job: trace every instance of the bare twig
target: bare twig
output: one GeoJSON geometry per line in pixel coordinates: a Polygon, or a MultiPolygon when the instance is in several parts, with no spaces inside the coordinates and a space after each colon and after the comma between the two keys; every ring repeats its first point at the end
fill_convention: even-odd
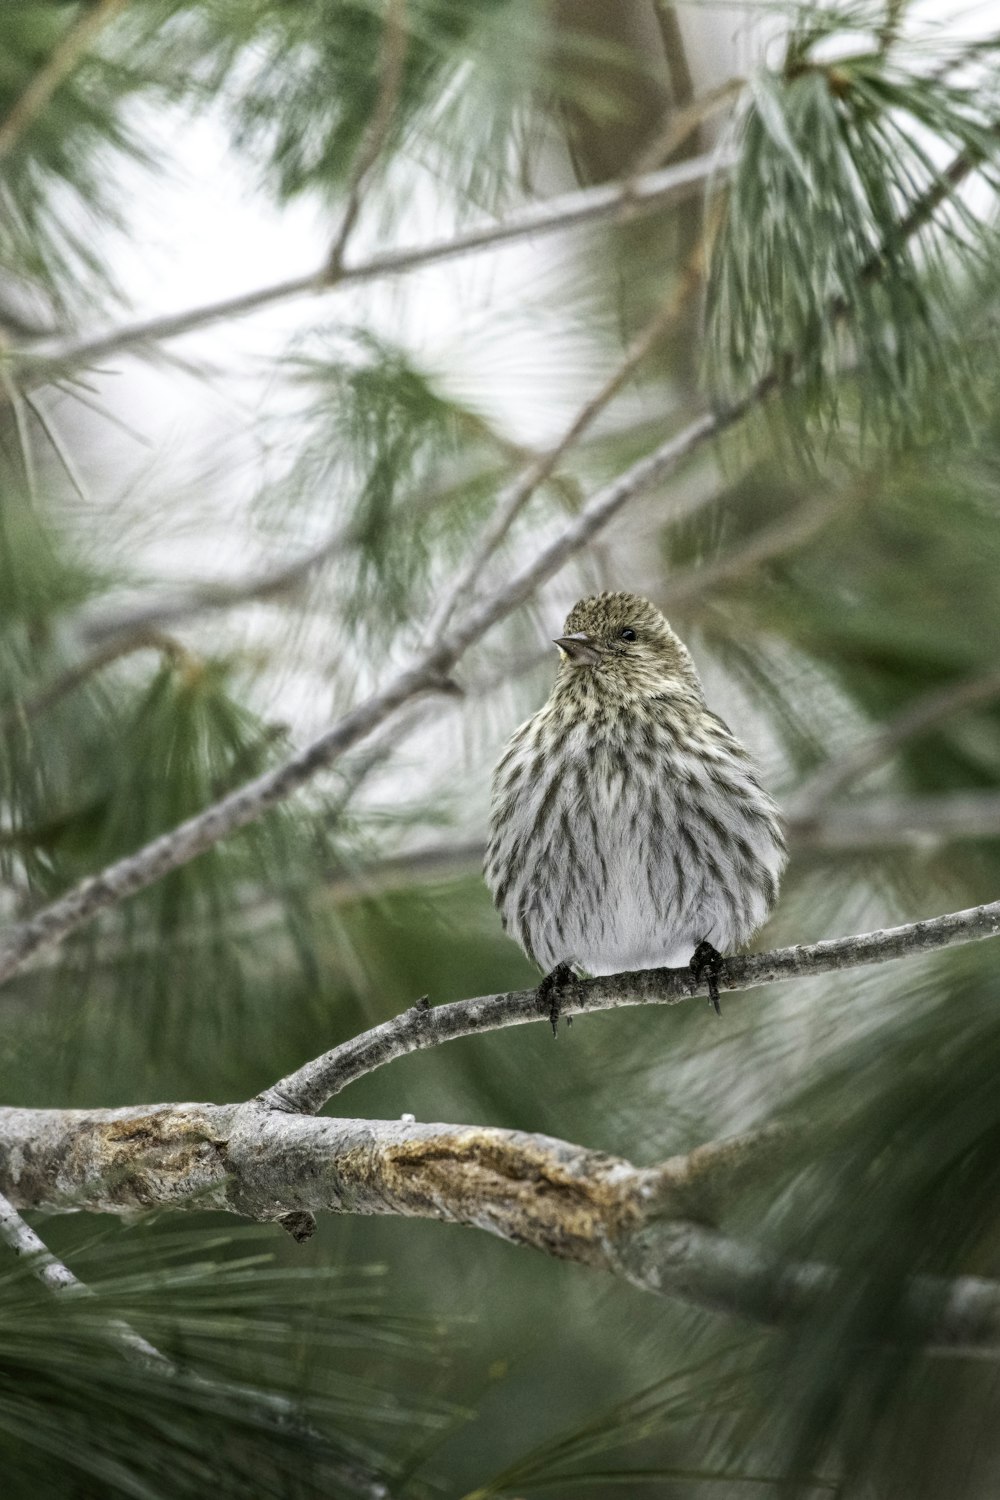
{"type": "MultiPolygon", "coordinates": [[[[291,597],[305,588],[314,573],[343,551],[362,545],[367,537],[364,524],[355,519],[335,525],[319,543],[291,559],[234,579],[190,585],[177,589],[154,592],[134,603],[119,604],[97,601],[73,612],[67,621],[72,631],[89,644],[104,645],[114,638],[126,641],[147,629],[189,621],[205,613],[230,609],[248,603],[291,597]]],[[[464,478],[435,486],[406,499],[398,508],[400,520],[413,525],[453,498],[456,488],[469,480],[464,478]]],[[[511,443],[507,457],[524,459],[524,452],[511,443]]],[[[396,507],[389,515],[389,524],[396,518],[396,507]]],[[[498,444],[502,442],[499,435],[492,435],[498,444]]]]}
{"type": "Polygon", "coordinates": [[[230,609],[246,603],[259,602],[293,595],[308,582],[310,576],[339,551],[356,543],[355,530],[350,524],[336,528],[316,546],[289,561],[234,580],[200,584],[146,598],[135,604],[118,607],[104,605],[79,611],[73,618],[82,638],[98,645],[128,640],[152,627],[188,621],[203,613],[230,609]]]}
{"type": "Polygon", "coordinates": [[[714,175],[723,176],[732,163],[713,154],[706,155],[671,166],[629,183],[590,187],[526,206],[499,222],[488,223],[445,239],[380,253],[365,261],[343,267],[335,283],[328,279],[326,268],[179,313],[161,316],[85,338],[11,351],[33,383],[62,376],[121,352],[140,349],[301,296],[321,294],[340,286],[402,273],[453,258],[543,234],[639,212],[653,211],[699,194],[714,175]]]}
{"type": "Polygon", "coordinates": [[[997,839],[1000,835],[1000,793],[988,791],[968,791],[917,797],[887,796],[822,807],[792,822],[789,830],[796,847],[824,851],[863,851],[868,849],[937,847],[950,840],[997,839]]]}
{"type": "Polygon", "coordinates": [[[627,180],[644,175],[672,157],[690,138],[703,122],[719,111],[746,87],[744,79],[735,78],[725,82],[699,98],[670,111],[665,126],[641,150],[627,180]]]}
{"type": "Polygon", "coordinates": [[[61,84],[73,71],[97,35],[127,4],[127,0],[98,0],[95,4],[85,7],[69,28],[44,65],[31,81],[0,125],[0,161],[9,156],[32,123],[46,107],[61,84]]]}
{"type": "MultiPolygon", "coordinates": [[[[313,1112],[353,1081],[402,1056],[458,1037],[529,1023],[548,1016],[547,1002],[541,1009],[535,989],[483,996],[432,1008],[414,1008],[329,1051],[278,1082],[261,1096],[262,1101],[279,1110],[313,1112]]],[[[725,959],[719,981],[720,990],[741,990],[879,963],[1000,935],[1000,900],[988,904],[889,929],[832,940],[725,959]]],[[[637,972],[576,981],[560,993],[560,1011],[573,1015],[645,1004],[676,1004],[708,992],[708,980],[696,982],[688,969],[650,969],[637,972]]]]}
{"type": "Polygon", "coordinates": [[[675,609],[711,595],[715,588],[745,574],[763,562],[799,548],[827,526],[840,509],[844,497],[825,496],[801,506],[789,515],[755,533],[742,545],[706,564],[687,568],[667,577],[662,588],[664,608],[675,609]]]}
{"type": "Polygon", "coordinates": [[[964,710],[1000,697],[1000,672],[990,672],[981,676],[944,687],[921,697],[859,743],[821,767],[796,794],[792,817],[802,824],[856,780],[886,760],[902,745],[964,710]]]}
{"type": "Polygon", "coordinates": [[[142,650],[154,650],[174,662],[193,662],[194,658],[178,641],[158,631],[147,629],[133,633],[128,639],[113,640],[96,648],[32,698],[16,703],[0,712],[0,732],[8,732],[16,723],[29,721],[43,713],[105,667],[129,654],[142,650]]]}
{"type": "MultiPolygon", "coordinates": [[[[785,1132],[714,1142],[647,1169],[549,1136],[485,1127],[334,1118],[313,1119],[274,1113],[251,1102],[237,1105],[184,1104],[110,1110],[0,1110],[0,1186],[19,1206],[126,1213],[138,1207],[213,1208],[272,1222],[327,1212],[428,1218],[475,1227],[522,1246],[623,1277],[644,1290],[768,1324],[794,1322],[836,1287],[837,1271],[821,1265],[785,1264],[708,1226],[706,1217],[748,1171],[759,1174],[770,1150],[781,1160],[785,1132]]],[[[933,1345],[974,1353],[1000,1353],[1000,1285],[966,1276],[949,1281],[920,1277],[909,1283],[903,1305],[906,1331],[933,1345]]]]}
{"type": "Polygon", "coordinates": [[[503,541],[517,517],[538,489],[553,473],[556,467],[631,377],[638,367],[676,321],[680,307],[690,291],[692,278],[689,274],[628,348],[623,360],[598,392],[584,404],[556,444],[546,452],[538,456],[516,480],[497,497],[490,517],[477,544],[428,626],[427,639],[432,642],[439,641],[454,615],[460,613],[475,590],[484,569],[503,541]]]}
{"type": "Polygon", "coordinates": [[[327,262],[326,274],[331,283],[340,279],[344,254],[361,206],[363,185],[386,142],[391,128],[403,82],[407,45],[407,33],[405,25],[405,0],[388,0],[378,63],[379,84],[375,107],[354,163],[348,188],[346,208],[327,262]]]}
{"type": "MultiPolygon", "coordinates": [[[[33,1272],[48,1290],[59,1296],[93,1296],[91,1288],[77,1278],[71,1270],[54,1256],[36,1233],[23,1219],[8,1198],[0,1193],[0,1237],[16,1255],[25,1257],[33,1272]]],[[[127,1358],[137,1362],[146,1368],[153,1368],[171,1374],[178,1374],[177,1366],[121,1319],[111,1317],[105,1324],[107,1334],[127,1358]]]]}

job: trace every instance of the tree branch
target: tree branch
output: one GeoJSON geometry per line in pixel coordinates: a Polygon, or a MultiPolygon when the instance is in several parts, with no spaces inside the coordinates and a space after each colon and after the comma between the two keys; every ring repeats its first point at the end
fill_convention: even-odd
{"type": "MultiPolygon", "coordinates": [[[[264,1221],[297,1219],[323,1212],[429,1218],[483,1230],[509,1242],[617,1275],[646,1291],[769,1324],[796,1321],[836,1286],[836,1270],[818,1265],[788,1265],[701,1222],[710,1196],[771,1144],[767,1137],[717,1142],[649,1168],[547,1136],[486,1127],[290,1116],[251,1103],[236,1105],[188,1104],[106,1110],[0,1110],[0,1187],[19,1205],[64,1212],[85,1209],[122,1214],[152,1207],[224,1210],[264,1221]]],[[[952,1281],[918,1277],[909,1286],[904,1307],[908,1322],[929,1343],[972,1352],[1000,1352],[1000,1285],[965,1276],[952,1281]]]]}
{"type": "MultiPolygon", "coordinates": [[[[432,1008],[419,1005],[314,1059],[264,1092],[259,1101],[279,1111],[314,1112],[353,1081],[404,1055],[457,1038],[548,1018],[548,1001],[540,1007],[536,989],[482,996],[432,1008]]],[[[875,964],[1000,935],[1000,900],[984,905],[893,928],[760,953],[724,958],[718,981],[720,990],[741,990],[875,964]]],[[[569,1016],[645,1004],[677,1004],[708,992],[708,980],[695,981],[690,970],[661,968],[575,981],[560,991],[560,1012],[569,1016]]]]}
{"type": "MultiPolygon", "coordinates": [[[[22,1218],[8,1198],[0,1194],[0,1237],[16,1255],[26,1258],[33,1273],[56,1296],[93,1296],[91,1288],[77,1278],[71,1270],[54,1256],[36,1233],[22,1218]]],[[[154,1346],[139,1334],[124,1320],[114,1318],[107,1321],[106,1328],[109,1336],[127,1358],[146,1368],[151,1368],[175,1375],[179,1373],[176,1366],[154,1346]]]]}
{"type": "Polygon", "coordinates": [[[919,797],[890,796],[864,799],[821,809],[789,823],[789,831],[796,846],[821,851],[854,851],[939,844],[948,840],[979,840],[1000,838],[1000,792],[970,791],[919,797]]]}
{"type": "Polygon", "coordinates": [[[382,150],[391,128],[403,81],[408,38],[404,20],[406,0],[387,0],[387,9],[379,55],[379,86],[374,111],[358,151],[347,193],[347,203],[340,227],[328,258],[325,276],[332,282],[338,280],[342,271],[344,254],[361,206],[362,189],[366,178],[382,150]]]}
{"type": "Polygon", "coordinates": [[[173,638],[155,629],[140,629],[127,638],[112,639],[95,648],[46,687],[30,698],[20,701],[0,710],[0,732],[9,733],[17,723],[31,720],[40,715],[105,667],[126,656],[141,650],[154,650],[168,660],[194,662],[196,658],[173,638]]]}
{"type": "Polygon", "coordinates": [[[0,162],[8,157],[20,141],[26,131],[48,104],[61,84],[75,68],[96,36],[127,4],[127,0],[97,0],[96,4],[84,8],[57,45],[44,65],[31,81],[0,125],[0,162]]]}
{"type": "Polygon", "coordinates": [[[796,795],[792,816],[803,825],[837,795],[857,779],[886,760],[902,745],[963,710],[995,700],[1000,694],[1000,672],[991,672],[975,678],[951,684],[920,697],[859,743],[819,768],[796,795]]]}
{"type": "Polygon", "coordinates": [[[630,345],[623,360],[598,392],[582,407],[557,443],[534,460],[497,498],[491,515],[477,544],[428,627],[427,638],[432,642],[441,640],[453,616],[460,613],[475,589],[484,569],[509,532],[515,520],[542,484],[551,477],[558,464],[586,432],[677,319],[679,308],[690,289],[692,278],[690,272],[683,277],[679,286],[630,345]]]}
{"type": "Polygon", "coordinates": [[[662,169],[627,183],[590,187],[523,207],[501,221],[482,225],[440,241],[383,252],[355,265],[342,267],[335,281],[329,279],[326,268],[178,313],[164,315],[88,337],[10,351],[34,381],[61,377],[117,353],[140,349],[301,296],[322,294],[336,287],[405,272],[485,249],[490,249],[537,235],[614,218],[618,215],[652,211],[682,201],[701,191],[714,175],[724,175],[731,163],[712,153],[662,169]]]}
{"type": "MultiPolygon", "coordinates": [[[[273,1430],[297,1433],[314,1443],[326,1440],[309,1426],[295,1402],[284,1396],[238,1382],[203,1376],[176,1363],[134,1330],[125,1319],[107,1318],[102,1329],[126,1359],[148,1371],[191,1386],[217,1403],[220,1399],[237,1402],[254,1410],[256,1419],[273,1430]]],[[[0,1237],[16,1255],[25,1257],[35,1275],[55,1296],[94,1297],[94,1291],[53,1255],[38,1235],[24,1220],[7,1197],[0,1194],[0,1237]]],[[[339,1464],[345,1481],[350,1480],[352,1491],[361,1485],[369,1500],[388,1500],[388,1493],[378,1480],[353,1464],[349,1469],[339,1464]]]]}

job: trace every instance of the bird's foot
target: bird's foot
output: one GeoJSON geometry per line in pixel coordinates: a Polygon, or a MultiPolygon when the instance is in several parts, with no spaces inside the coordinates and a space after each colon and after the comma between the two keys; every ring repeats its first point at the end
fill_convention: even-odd
{"type": "MultiPolygon", "coordinates": [[[[553,1037],[558,1037],[558,1022],[561,1012],[561,1003],[560,992],[574,981],[574,974],[571,964],[563,962],[555,966],[541,981],[536,992],[536,1002],[539,1010],[548,1016],[553,1032],[553,1037]]],[[[566,1025],[572,1025],[572,1017],[566,1016],[566,1025]]]]}
{"type": "Polygon", "coordinates": [[[713,1006],[717,1015],[721,1016],[721,1010],[718,981],[723,968],[723,957],[710,941],[704,940],[697,945],[691,958],[689,966],[696,983],[700,983],[703,978],[707,978],[709,1000],[713,1006]]]}

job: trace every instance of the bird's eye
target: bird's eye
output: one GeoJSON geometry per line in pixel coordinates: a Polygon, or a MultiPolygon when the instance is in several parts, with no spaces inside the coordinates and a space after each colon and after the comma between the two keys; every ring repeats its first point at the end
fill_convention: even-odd
{"type": "Polygon", "coordinates": [[[622,640],[631,642],[637,639],[636,631],[634,629],[626,627],[620,631],[619,636],[622,640]]]}

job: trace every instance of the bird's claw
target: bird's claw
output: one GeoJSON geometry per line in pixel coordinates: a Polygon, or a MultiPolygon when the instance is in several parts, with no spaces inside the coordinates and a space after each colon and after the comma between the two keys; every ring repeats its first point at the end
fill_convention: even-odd
{"type": "Polygon", "coordinates": [[[718,980],[723,968],[723,957],[710,941],[704,940],[697,945],[691,958],[689,967],[696,983],[700,983],[703,978],[707,978],[708,992],[709,999],[717,1015],[721,1017],[721,1010],[718,980]]]}
{"type": "MultiPolygon", "coordinates": [[[[553,1032],[553,1037],[558,1037],[558,1022],[561,1012],[560,992],[574,981],[574,975],[571,965],[565,962],[557,965],[541,980],[536,992],[536,1002],[539,1010],[548,1016],[553,1032]]],[[[572,1017],[566,1016],[566,1025],[572,1025],[572,1017]]]]}

